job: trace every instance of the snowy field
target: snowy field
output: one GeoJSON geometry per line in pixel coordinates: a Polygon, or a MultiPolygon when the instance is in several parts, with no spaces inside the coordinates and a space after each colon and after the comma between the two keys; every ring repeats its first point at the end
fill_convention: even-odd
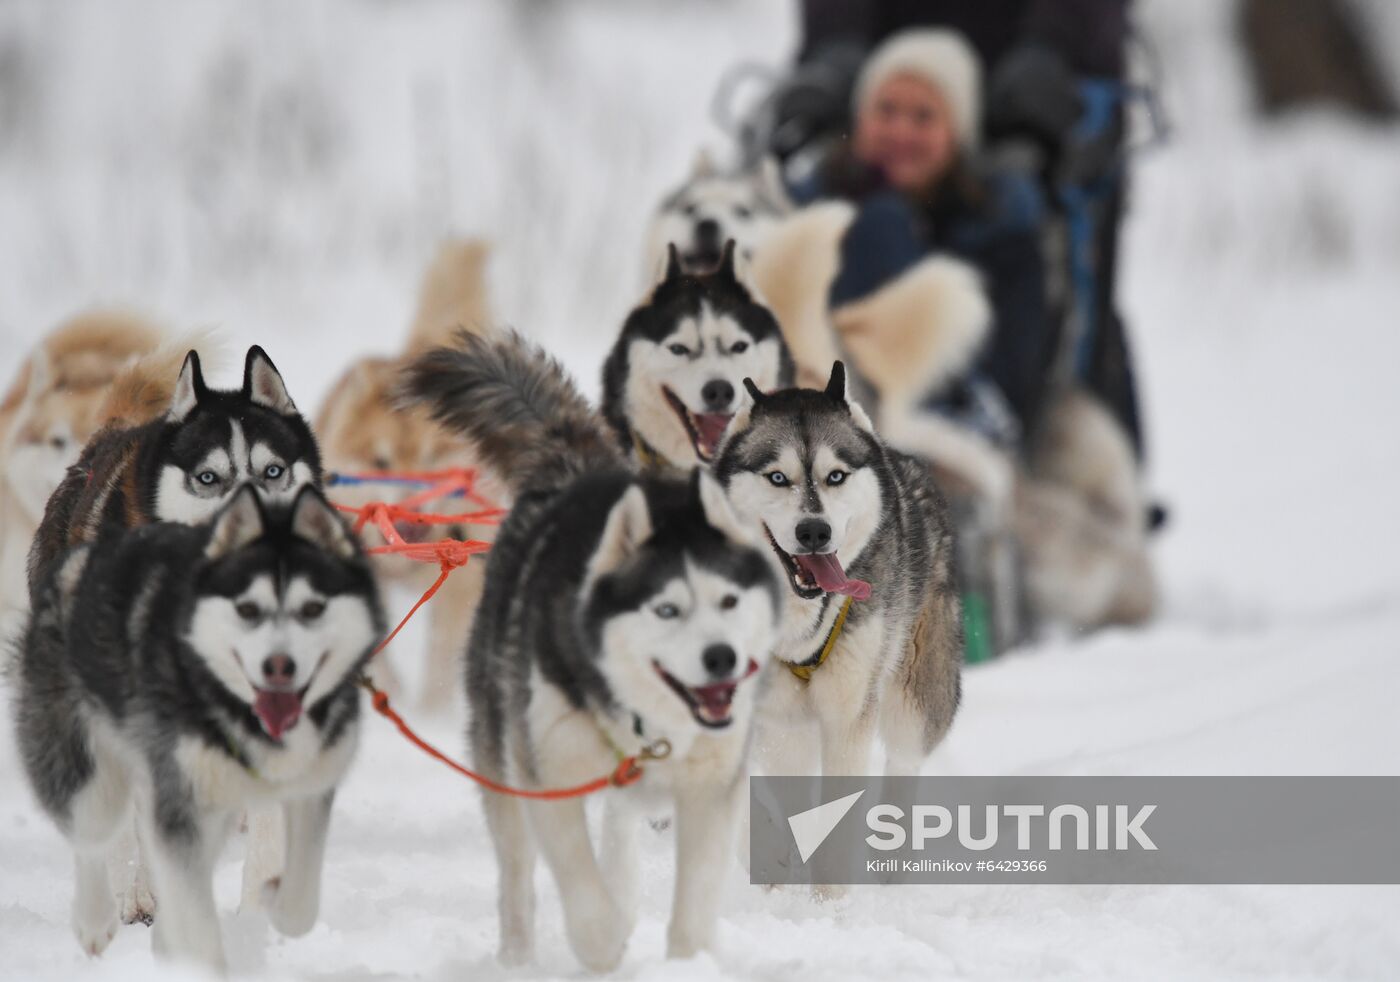
{"type": "MultiPolygon", "coordinates": [[[[722,69],[742,58],[778,62],[794,44],[792,12],[783,4],[713,0],[692,5],[505,0],[465,5],[198,3],[11,3],[0,7],[0,367],[11,376],[23,352],[60,318],[95,301],[134,304],[174,327],[217,325],[233,345],[265,344],[302,407],[313,406],[351,352],[394,350],[411,311],[417,274],[440,235],[473,232],[495,240],[493,283],[498,314],[557,349],[592,390],[603,351],[638,289],[641,231],[651,202],[681,175],[709,128],[707,102],[722,69]]],[[[928,774],[1400,774],[1400,444],[1391,429],[1399,413],[1400,137],[1321,113],[1266,130],[1248,120],[1243,78],[1227,42],[1230,4],[1213,0],[1139,2],[1140,23],[1162,52],[1175,140],[1138,161],[1122,291],[1144,379],[1154,486],[1173,512],[1158,549],[1167,603],[1153,627],[1043,644],[966,672],[964,707],[928,774]]],[[[1039,887],[994,885],[857,889],[833,905],[749,886],[736,864],[726,886],[718,952],[684,964],[663,960],[671,881],[667,833],[647,844],[644,912],[618,977],[632,979],[1393,978],[1400,974],[1400,887],[1039,887]]],[[[242,842],[234,842],[216,883],[234,970],[256,976],[324,980],[578,977],[550,884],[542,890],[539,965],[510,973],[495,965],[494,868],[475,791],[369,719],[363,756],[341,793],[329,848],[322,921],[306,939],[282,941],[257,914],[235,914],[242,842]]],[[[0,735],[0,971],[4,979],[154,978],[147,928],[125,927],[100,962],[87,962],[69,934],[70,860],[63,842],[28,799],[6,724],[0,735]]],[[[425,721],[428,733],[460,751],[460,717],[425,721]]],[[[1382,26],[1400,51],[1397,17],[1388,9],[1382,26]]]]}

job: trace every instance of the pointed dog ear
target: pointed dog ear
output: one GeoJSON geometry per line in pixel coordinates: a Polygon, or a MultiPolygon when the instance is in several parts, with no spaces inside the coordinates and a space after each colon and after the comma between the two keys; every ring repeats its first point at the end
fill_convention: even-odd
{"type": "Polygon", "coordinates": [[[196,351],[190,350],[186,356],[174,389],[167,417],[172,422],[179,422],[185,419],[195,408],[207,390],[202,375],[199,356],[196,351]]]}
{"type": "Polygon", "coordinates": [[[730,238],[725,243],[720,261],[715,273],[720,279],[731,282],[737,282],[735,268],[735,252],[736,244],[734,239],[730,238]]]}
{"type": "Polygon", "coordinates": [[[205,556],[210,559],[218,559],[246,546],[260,538],[264,534],[265,522],[262,504],[254,486],[244,483],[213,518],[211,536],[205,548],[205,556]]]}
{"type": "Polygon", "coordinates": [[[774,209],[781,214],[794,210],[795,207],[783,176],[781,165],[775,156],[767,153],[759,164],[758,177],[760,192],[774,209]]]}
{"type": "Polygon", "coordinates": [[[668,257],[662,282],[671,282],[683,275],[683,270],[677,247],[673,241],[668,244],[668,257]]]}
{"type": "Polygon", "coordinates": [[[254,344],[247,352],[242,393],[254,403],[282,415],[298,415],[297,410],[286,389],[282,378],[268,356],[260,346],[254,344]]]}
{"type": "Polygon", "coordinates": [[[707,147],[701,147],[697,152],[692,164],[691,175],[692,180],[706,179],[716,175],[718,170],[707,147]]]}
{"type": "Polygon", "coordinates": [[[757,535],[743,524],[734,510],[722,486],[707,470],[697,469],[694,473],[695,490],[707,523],[733,542],[745,545],[757,545],[757,535]]]}
{"type": "Polygon", "coordinates": [[[746,377],[741,381],[753,402],[754,406],[758,406],[769,397],[760,390],[750,377],[746,377]]]}
{"type": "Polygon", "coordinates": [[[825,395],[842,405],[847,404],[846,391],[846,374],[843,362],[838,360],[833,363],[831,374],[825,389],[825,395]]]}
{"type": "Polygon", "coordinates": [[[296,537],[332,553],[342,559],[353,559],[358,551],[353,536],[343,520],[316,488],[306,484],[299,492],[292,507],[291,530],[296,537]]]}
{"type": "Polygon", "coordinates": [[[589,580],[618,568],[628,560],[652,534],[653,528],[645,493],[640,485],[633,484],[619,499],[610,512],[598,545],[589,563],[587,576],[589,580]]]}

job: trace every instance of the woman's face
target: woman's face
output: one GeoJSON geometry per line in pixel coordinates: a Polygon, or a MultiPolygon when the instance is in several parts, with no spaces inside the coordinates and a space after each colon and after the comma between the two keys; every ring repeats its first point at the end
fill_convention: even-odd
{"type": "Polygon", "coordinates": [[[956,150],[953,122],[947,103],[940,91],[922,79],[911,74],[894,74],[879,85],[864,102],[857,115],[854,142],[855,155],[863,162],[880,169],[891,186],[902,191],[917,193],[926,190],[947,172],[953,161],[956,150]]]}

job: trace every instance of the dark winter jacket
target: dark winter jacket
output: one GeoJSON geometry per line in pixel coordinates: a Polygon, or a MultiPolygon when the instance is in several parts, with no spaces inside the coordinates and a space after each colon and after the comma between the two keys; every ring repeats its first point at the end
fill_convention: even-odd
{"type": "Polygon", "coordinates": [[[976,367],[999,387],[1025,432],[1033,426],[1040,407],[1054,336],[1045,298],[1045,266],[1039,239],[1044,205],[1035,182],[1014,174],[974,174],[965,168],[944,180],[936,193],[920,201],[885,187],[873,171],[853,164],[843,152],[793,194],[802,204],[825,197],[852,200],[858,210],[842,241],[839,270],[829,297],[833,308],[872,294],[932,253],[952,254],[976,267],[982,275],[994,315],[991,337],[976,367]]]}

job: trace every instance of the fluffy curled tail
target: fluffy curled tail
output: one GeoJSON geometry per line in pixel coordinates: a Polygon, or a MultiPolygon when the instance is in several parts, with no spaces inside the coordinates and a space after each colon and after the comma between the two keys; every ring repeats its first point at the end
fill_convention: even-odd
{"type": "Polygon", "coordinates": [[[199,352],[205,369],[221,360],[223,347],[212,331],[194,331],[162,344],[154,350],[134,360],[115,376],[100,411],[102,422],[136,426],[157,418],[169,408],[178,378],[187,353],[193,349],[199,352]]]}
{"type": "Polygon", "coordinates": [[[560,363],[541,348],[513,331],[485,336],[459,331],[453,347],[434,348],[410,363],[400,390],[406,401],[423,405],[437,421],[466,436],[474,443],[481,458],[514,493],[559,487],[586,473],[627,466],[600,415],[585,401],[560,363]]]}
{"type": "Polygon", "coordinates": [[[424,275],[420,289],[419,305],[408,340],[408,353],[417,355],[435,346],[450,344],[456,332],[462,329],[474,334],[488,333],[492,325],[486,271],[491,247],[484,241],[477,239],[445,241],[424,275]]]}

